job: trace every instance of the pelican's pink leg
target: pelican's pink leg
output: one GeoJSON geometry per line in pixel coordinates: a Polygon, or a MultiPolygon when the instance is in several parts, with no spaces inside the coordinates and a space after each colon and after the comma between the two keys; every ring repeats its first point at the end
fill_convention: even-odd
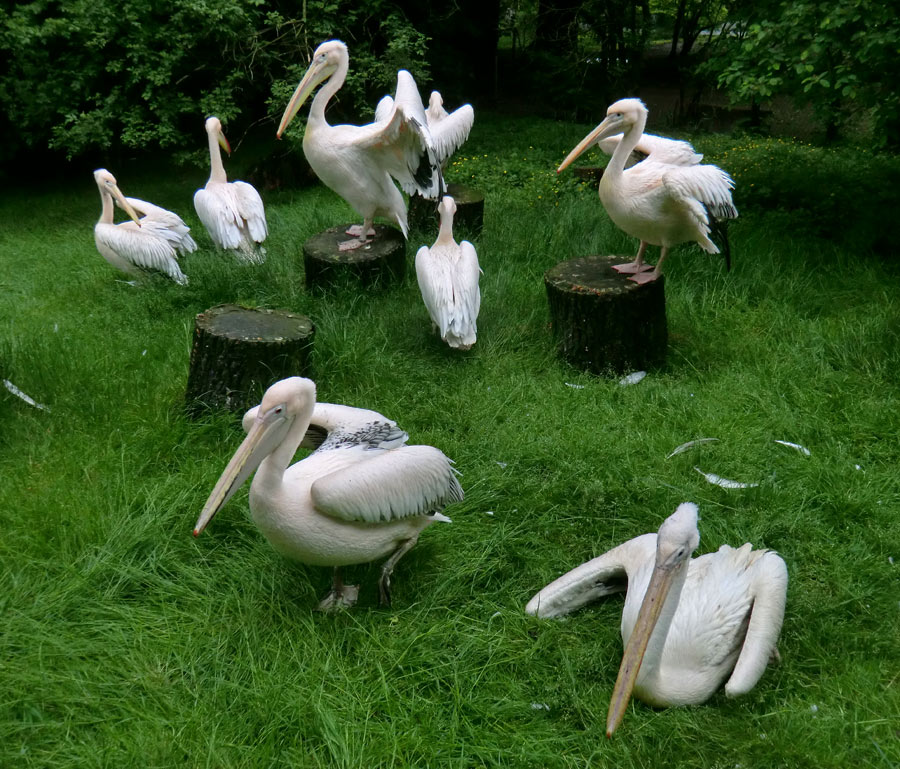
{"type": "Polygon", "coordinates": [[[653,268],[652,272],[643,272],[633,275],[628,279],[639,284],[643,284],[657,280],[661,273],[660,268],[668,252],[668,247],[661,247],[661,253],[655,268],[653,268]]]}
{"type": "Polygon", "coordinates": [[[613,269],[620,273],[627,274],[639,274],[645,271],[653,269],[651,265],[648,265],[643,262],[644,255],[648,246],[647,241],[641,241],[638,252],[633,262],[613,265],[613,269]]]}
{"type": "Polygon", "coordinates": [[[360,247],[364,245],[368,242],[369,238],[375,236],[375,231],[373,227],[373,219],[366,219],[362,226],[358,225],[353,225],[346,230],[346,234],[355,236],[354,239],[341,242],[338,246],[340,251],[352,250],[360,247]]]}
{"type": "Polygon", "coordinates": [[[344,608],[351,608],[357,602],[359,587],[356,585],[345,585],[343,581],[340,567],[335,567],[334,571],[332,588],[320,602],[317,607],[318,610],[328,613],[334,612],[344,608]]]}

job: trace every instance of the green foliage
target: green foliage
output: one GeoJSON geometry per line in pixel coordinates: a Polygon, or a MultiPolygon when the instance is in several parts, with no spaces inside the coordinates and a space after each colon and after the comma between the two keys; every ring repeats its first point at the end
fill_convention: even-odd
{"type": "Polygon", "coordinates": [[[6,107],[9,138],[35,148],[51,147],[76,156],[91,148],[128,147],[182,147],[194,144],[204,117],[215,113],[227,124],[240,118],[244,125],[263,116],[267,97],[270,117],[277,118],[286,103],[290,80],[295,84],[313,48],[326,38],[344,37],[359,65],[351,73],[344,101],[358,110],[367,107],[375,89],[391,89],[397,66],[406,66],[421,76],[425,71],[426,43],[390,2],[357,3],[322,0],[305,2],[305,16],[294,19],[295,5],[272,9],[261,0],[150,0],[142,3],[95,0],[33,0],[0,13],[0,54],[10,64],[0,78],[0,102],[6,107]]]}
{"type": "Polygon", "coordinates": [[[761,11],[747,23],[743,35],[727,39],[708,67],[718,74],[719,84],[731,91],[736,100],[763,102],[777,94],[789,93],[799,100],[810,101],[828,126],[835,127],[844,119],[859,124],[863,119],[861,110],[871,110],[875,121],[877,140],[884,145],[900,145],[900,91],[896,88],[892,74],[900,70],[900,19],[891,5],[872,0],[830,0],[826,2],[784,2],[761,11]]]}

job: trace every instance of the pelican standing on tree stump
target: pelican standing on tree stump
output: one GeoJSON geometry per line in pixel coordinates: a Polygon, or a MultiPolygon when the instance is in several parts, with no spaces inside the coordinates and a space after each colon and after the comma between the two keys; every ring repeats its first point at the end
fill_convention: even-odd
{"type": "Polygon", "coordinates": [[[408,436],[394,422],[373,411],[316,402],[316,387],[310,379],[294,377],[275,382],[265,393],[260,405],[247,412],[243,422],[247,435],[216,484],[192,532],[197,536],[251,474],[256,471],[250,490],[250,512],[256,524],[275,550],[287,557],[309,565],[335,567],[333,588],[318,606],[325,611],[354,605],[359,588],[343,584],[340,567],[386,558],[379,583],[380,603],[390,604],[390,578],[397,561],[414,546],[422,530],[436,521],[450,521],[439,512],[449,503],[462,500],[463,494],[450,460],[439,449],[426,445],[405,446],[408,436]],[[290,464],[299,445],[319,447],[302,461],[290,464]]]}
{"type": "Polygon", "coordinates": [[[261,245],[267,236],[267,226],[263,202],[257,190],[250,184],[242,181],[228,182],[222,161],[220,147],[230,155],[231,149],[217,117],[209,117],[205,123],[209,146],[211,170],[209,179],[205,187],[196,191],[194,197],[195,210],[217,248],[235,252],[240,259],[259,264],[265,260],[265,250],[261,245]]]}
{"type": "Polygon", "coordinates": [[[356,238],[340,243],[340,251],[361,247],[374,232],[372,227],[375,216],[384,216],[396,222],[406,238],[408,232],[406,202],[392,180],[396,179],[408,194],[417,193],[433,200],[443,192],[443,182],[434,144],[429,131],[421,98],[411,74],[404,70],[398,71],[397,86],[392,110],[386,118],[367,125],[330,125],[325,118],[325,109],[328,102],[344,83],[349,67],[349,55],[346,45],[337,39],[322,43],[314,52],[312,61],[286,108],[277,132],[279,138],[312,92],[323,83],[313,99],[303,140],[304,153],[313,170],[326,185],[346,200],[364,219],[362,227],[353,226],[346,232],[356,238]]]}
{"type": "Polygon", "coordinates": [[[731,194],[734,184],[730,176],[717,166],[675,161],[664,153],[655,155],[651,150],[646,160],[626,169],[626,164],[641,140],[648,112],[641,100],[630,98],[617,101],[607,109],[607,117],[572,150],[557,170],[561,172],[576,158],[593,144],[618,134],[623,134],[600,180],[599,189],[600,198],[611,219],[619,228],[641,241],[635,261],[615,266],[619,272],[631,274],[631,280],[641,284],[656,279],[670,248],[682,242],[695,241],[708,253],[719,253],[719,249],[709,238],[711,219],[728,219],[737,217],[731,194]],[[645,264],[643,259],[648,244],[661,246],[660,256],[655,268],[645,264]]]}
{"type": "Polygon", "coordinates": [[[456,207],[453,197],[445,196],[438,207],[440,218],[440,228],[438,238],[431,247],[423,246],[417,252],[415,262],[418,284],[428,312],[442,339],[454,348],[464,350],[470,349],[476,341],[477,326],[476,322],[480,307],[479,277],[481,272],[476,251],[473,245],[465,240],[458,244],[453,237],[452,225],[456,207]]]}
{"type": "Polygon", "coordinates": [[[94,229],[95,242],[99,252],[110,264],[128,274],[138,276],[147,271],[159,271],[181,285],[188,284],[188,278],[181,270],[177,260],[178,255],[195,251],[197,247],[189,232],[189,228],[182,219],[172,212],[137,198],[125,198],[118,186],[115,178],[107,169],[97,169],[93,175],[101,195],[102,209],[100,218],[94,229]],[[118,224],[114,223],[114,200],[133,220],[118,224]]]}
{"type": "Polygon", "coordinates": [[[776,649],[784,614],[788,577],[785,562],[771,550],[753,550],[749,543],[737,549],[724,545],[716,552],[690,559],[699,542],[697,505],[684,502],[661,526],[657,534],[641,535],[574,569],[543,588],[526,606],[526,612],[541,617],[556,617],[570,613],[597,598],[627,589],[620,630],[625,648],[608,715],[607,736],[611,736],[623,717],[632,692],[652,706],[703,704],[724,683],[727,696],[744,695],[756,685],[776,649]]]}

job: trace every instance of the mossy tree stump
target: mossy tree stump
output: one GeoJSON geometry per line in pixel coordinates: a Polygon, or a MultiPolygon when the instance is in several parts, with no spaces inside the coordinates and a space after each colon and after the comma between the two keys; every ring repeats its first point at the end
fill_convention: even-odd
{"type": "Polygon", "coordinates": [[[561,263],[546,272],[544,277],[550,310],[552,327],[559,354],[572,365],[591,372],[620,374],[628,371],[652,368],[663,365],[666,357],[667,327],[665,311],[664,275],[652,282],[639,285],[611,268],[613,264],[630,261],[629,257],[603,255],[578,258],[561,263]]]}
{"type": "Polygon", "coordinates": [[[204,407],[223,408],[233,411],[243,411],[259,403],[264,392],[274,382],[290,376],[309,376],[314,333],[313,323],[305,316],[284,311],[248,308],[227,304],[214,307],[196,316],[186,396],[188,411],[196,416],[204,407]]]}
{"type": "Polygon", "coordinates": [[[325,288],[350,278],[366,287],[378,284],[386,286],[402,282],[405,275],[406,265],[406,242],[399,230],[388,225],[374,224],[376,234],[367,244],[351,250],[343,251],[339,250],[339,243],[353,238],[345,232],[351,225],[346,225],[330,228],[309,238],[303,245],[306,289],[325,288]]]}
{"type": "MultiPolygon", "coordinates": [[[[446,194],[454,198],[457,208],[453,224],[454,236],[457,241],[478,237],[483,229],[484,209],[484,198],[483,194],[465,185],[450,182],[447,186],[446,194]]],[[[439,226],[439,217],[436,209],[439,201],[426,199],[417,194],[410,196],[408,215],[410,229],[417,229],[426,233],[433,233],[436,239],[439,226]]]]}

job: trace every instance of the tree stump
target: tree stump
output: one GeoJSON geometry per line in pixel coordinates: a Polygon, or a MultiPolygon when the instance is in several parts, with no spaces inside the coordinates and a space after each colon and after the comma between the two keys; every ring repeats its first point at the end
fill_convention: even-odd
{"type": "Polygon", "coordinates": [[[606,167],[584,166],[579,167],[574,167],[573,170],[574,176],[580,181],[595,184],[599,184],[606,167]]]}
{"type": "Polygon", "coordinates": [[[550,310],[552,327],[559,354],[572,365],[591,372],[619,374],[663,365],[666,357],[667,327],[665,311],[664,276],[640,286],[611,268],[613,264],[630,261],[630,257],[612,256],[589,256],[560,263],[546,272],[544,277],[550,310]]]}
{"type": "Polygon", "coordinates": [[[186,395],[188,412],[196,417],[205,407],[224,408],[233,411],[243,411],[259,403],[266,389],[277,380],[296,375],[305,376],[310,373],[310,363],[315,327],[307,317],[285,311],[246,308],[225,303],[196,315],[186,395]]]}
{"type": "Polygon", "coordinates": [[[351,279],[366,287],[377,284],[387,286],[402,282],[406,268],[406,242],[399,230],[388,225],[374,224],[376,235],[368,244],[352,250],[340,251],[337,244],[352,238],[345,233],[350,225],[332,227],[308,239],[303,246],[306,289],[323,288],[351,279]]]}
{"type": "MultiPolygon", "coordinates": [[[[447,185],[446,194],[454,198],[457,208],[454,218],[454,236],[457,241],[478,237],[483,229],[484,207],[484,195],[466,185],[451,183],[447,185]]],[[[417,229],[426,233],[433,233],[436,239],[439,226],[439,217],[437,213],[437,206],[439,201],[426,199],[417,194],[410,196],[408,215],[410,229],[417,229]]]]}

